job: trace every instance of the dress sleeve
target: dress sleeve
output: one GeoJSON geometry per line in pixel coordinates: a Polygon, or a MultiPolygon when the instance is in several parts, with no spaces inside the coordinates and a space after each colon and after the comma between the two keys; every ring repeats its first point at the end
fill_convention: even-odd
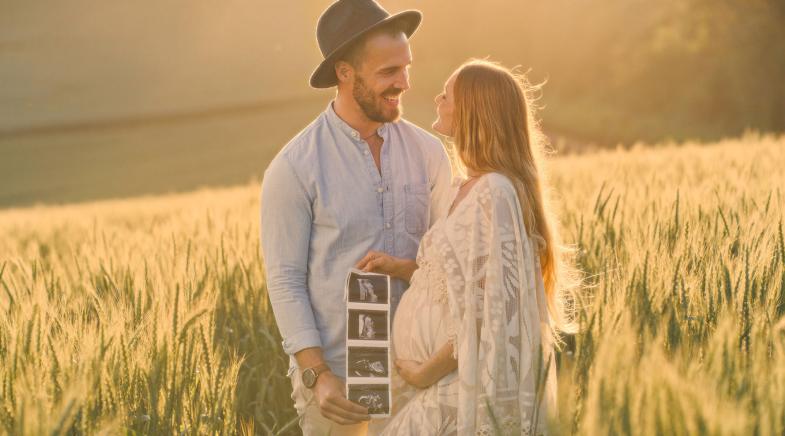
{"type": "Polygon", "coordinates": [[[474,187],[477,191],[469,204],[454,211],[455,217],[448,222],[439,248],[447,278],[447,292],[451,321],[456,326],[455,351],[460,381],[458,400],[458,434],[493,434],[500,430],[504,435],[510,430],[529,432],[543,427],[546,415],[542,409],[543,401],[537,401],[542,363],[541,333],[548,323],[541,274],[534,244],[526,233],[517,196],[513,187],[503,176],[493,174],[485,177],[474,187]]]}

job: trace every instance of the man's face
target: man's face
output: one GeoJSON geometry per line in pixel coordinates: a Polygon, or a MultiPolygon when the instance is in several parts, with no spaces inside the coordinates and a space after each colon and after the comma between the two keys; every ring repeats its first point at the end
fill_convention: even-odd
{"type": "Polygon", "coordinates": [[[395,121],[400,117],[402,110],[400,101],[402,93],[409,89],[409,76],[408,69],[412,61],[411,50],[407,39],[402,32],[395,36],[383,33],[371,36],[366,42],[361,63],[355,73],[352,88],[352,95],[369,120],[381,123],[395,121]]]}

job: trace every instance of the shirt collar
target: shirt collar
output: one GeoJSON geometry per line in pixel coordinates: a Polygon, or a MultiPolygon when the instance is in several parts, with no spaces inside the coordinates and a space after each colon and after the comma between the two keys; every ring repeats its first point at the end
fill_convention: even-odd
{"type": "MultiPolygon", "coordinates": [[[[337,127],[356,143],[361,143],[362,141],[360,133],[339,117],[335,111],[333,105],[333,101],[330,101],[325,112],[328,122],[332,125],[337,127]]],[[[378,135],[384,138],[387,132],[389,123],[383,123],[377,130],[378,135]]]]}

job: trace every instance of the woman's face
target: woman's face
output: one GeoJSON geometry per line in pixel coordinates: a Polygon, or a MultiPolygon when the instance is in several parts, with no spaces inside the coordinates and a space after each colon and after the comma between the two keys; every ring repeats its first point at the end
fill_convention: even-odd
{"type": "Polygon", "coordinates": [[[432,127],[437,132],[446,136],[451,137],[453,136],[453,122],[454,100],[454,85],[457,74],[457,72],[452,74],[446,83],[443,92],[438,95],[435,100],[437,107],[437,118],[432,127]]]}

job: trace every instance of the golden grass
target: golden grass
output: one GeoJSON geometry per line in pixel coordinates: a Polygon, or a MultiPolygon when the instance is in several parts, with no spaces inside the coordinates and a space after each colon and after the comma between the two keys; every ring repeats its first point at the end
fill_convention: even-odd
{"type": "MultiPolygon", "coordinates": [[[[169,434],[233,433],[252,428],[261,433],[296,433],[284,357],[265,291],[258,239],[258,184],[235,188],[67,206],[8,210],[0,213],[0,431],[15,434],[133,432],[169,434]]],[[[550,418],[555,433],[606,434],[782,434],[785,429],[785,249],[783,238],[783,190],[785,179],[785,138],[751,136],[712,144],[665,145],[554,158],[550,165],[565,241],[579,247],[578,264],[588,275],[587,306],[580,314],[582,330],[559,356],[560,414],[550,418]]]]}

